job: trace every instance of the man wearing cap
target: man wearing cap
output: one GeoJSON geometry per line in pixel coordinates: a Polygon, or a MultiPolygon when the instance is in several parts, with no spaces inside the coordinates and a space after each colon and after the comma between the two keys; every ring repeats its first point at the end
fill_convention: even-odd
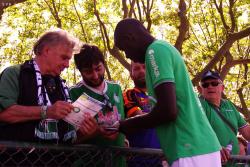
{"type": "Polygon", "coordinates": [[[230,154],[239,154],[239,149],[237,137],[237,132],[241,133],[243,137],[249,141],[250,139],[250,127],[243,118],[237,110],[233,104],[233,103],[228,100],[222,98],[222,93],[224,89],[224,85],[218,72],[213,71],[209,70],[203,74],[200,84],[198,87],[198,91],[200,92],[200,100],[209,121],[217,136],[222,147],[221,154],[222,162],[227,162],[229,158],[230,154]],[[230,143],[232,145],[232,149],[230,152],[230,143]]]}

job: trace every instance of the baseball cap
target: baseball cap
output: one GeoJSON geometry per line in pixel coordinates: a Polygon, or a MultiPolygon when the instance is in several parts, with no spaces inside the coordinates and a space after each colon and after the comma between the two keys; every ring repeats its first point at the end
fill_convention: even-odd
{"type": "Polygon", "coordinates": [[[207,71],[202,74],[201,81],[204,81],[208,79],[220,79],[221,81],[221,78],[218,72],[210,70],[208,71],[207,71]]]}

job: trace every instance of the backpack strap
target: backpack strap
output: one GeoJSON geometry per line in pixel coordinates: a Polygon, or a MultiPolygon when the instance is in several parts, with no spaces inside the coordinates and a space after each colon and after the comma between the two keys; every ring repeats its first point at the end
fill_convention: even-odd
{"type": "MultiPolygon", "coordinates": [[[[214,110],[217,114],[224,122],[225,123],[227,124],[230,129],[231,129],[234,134],[237,134],[237,131],[231,123],[226,117],[225,119],[225,116],[221,113],[219,108],[211,103],[207,101],[208,103],[214,110]]],[[[202,98],[200,99],[205,100],[205,98],[201,96],[198,98],[202,98]]]]}

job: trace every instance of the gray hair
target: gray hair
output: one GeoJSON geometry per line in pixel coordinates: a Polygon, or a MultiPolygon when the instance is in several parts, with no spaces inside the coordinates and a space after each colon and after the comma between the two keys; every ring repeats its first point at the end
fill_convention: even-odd
{"type": "Polygon", "coordinates": [[[77,46],[77,40],[71,36],[69,34],[67,31],[60,29],[56,29],[58,30],[50,31],[49,31],[43,34],[37,41],[34,45],[33,47],[33,51],[36,56],[40,55],[45,46],[55,46],[59,44],[61,44],[65,45],[74,50],[77,46]]]}

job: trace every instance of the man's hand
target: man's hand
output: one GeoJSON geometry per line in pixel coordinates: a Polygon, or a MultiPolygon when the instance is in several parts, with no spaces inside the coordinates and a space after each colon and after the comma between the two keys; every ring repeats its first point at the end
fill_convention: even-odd
{"type": "Polygon", "coordinates": [[[54,105],[48,107],[47,113],[47,117],[49,118],[56,119],[62,119],[66,117],[73,109],[74,108],[73,105],[67,102],[63,101],[57,101],[57,102],[53,104],[54,105]]]}
{"type": "Polygon", "coordinates": [[[117,123],[115,125],[119,130],[121,132],[126,135],[131,134],[132,134],[138,131],[132,124],[128,124],[129,120],[136,118],[142,117],[144,115],[148,115],[148,113],[144,113],[144,114],[133,116],[135,117],[131,117],[127,119],[123,120],[121,120],[117,123]]]}
{"type": "Polygon", "coordinates": [[[221,151],[220,149],[221,159],[222,163],[225,164],[230,158],[230,151],[224,147],[222,147],[221,151]]]}
{"type": "Polygon", "coordinates": [[[99,129],[99,127],[95,119],[96,118],[90,117],[92,116],[88,113],[85,113],[84,115],[84,119],[79,130],[83,136],[87,137],[88,138],[96,135],[99,129]]]}
{"type": "Polygon", "coordinates": [[[99,130],[100,130],[101,135],[106,138],[111,140],[115,140],[118,136],[119,133],[118,130],[109,130],[104,127],[100,126],[99,130]]]}

